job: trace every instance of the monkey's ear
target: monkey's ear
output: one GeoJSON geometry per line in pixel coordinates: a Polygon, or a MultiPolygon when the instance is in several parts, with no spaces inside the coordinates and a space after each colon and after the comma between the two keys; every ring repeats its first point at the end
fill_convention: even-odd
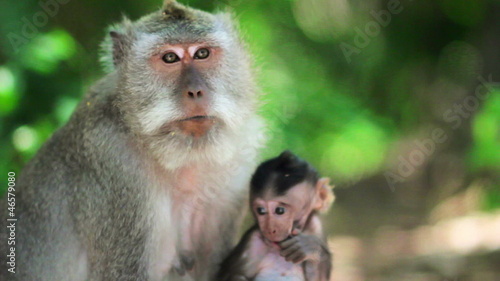
{"type": "Polygon", "coordinates": [[[127,17],[123,16],[123,19],[121,23],[113,25],[108,28],[108,34],[105,38],[101,45],[101,56],[100,60],[106,72],[111,72],[117,68],[123,61],[127,51],[132,44],[135,37],[134,29],[133,24],[127,17]]]}
{"type": "Polygon", "coordinates": [[[112,44],[112,53],[113,63],[115,67],[118,66],[121,61],[122,61],[125,54],[125,35],[121,34],[116,31],[110,31],[109,34],[111,38],[112,44]]]}
{"type": "Polygon", "coordinates": [[[335,199],[335,197],[333,193],[333,187],[328,183],[330,183],[330,179],[326,177],[323,177],[318,180],[316,184],[316,189],[318,197],[317,203],[315,207],[315,209],[322,213],[328,211],[335,199]]]}

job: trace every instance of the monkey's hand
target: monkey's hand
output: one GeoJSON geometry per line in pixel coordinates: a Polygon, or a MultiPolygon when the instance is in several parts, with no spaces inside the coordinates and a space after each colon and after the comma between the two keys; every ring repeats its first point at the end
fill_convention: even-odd
{"type": "Polygon", "coordinates": [[[288,239],[284,241],[279,244],[281,248],[280,255],[284,257],[288,261],[295,263],[301,263],[306,260],[311,261],[317,262],[321,261],[323,254],[327,251],[322,240],[318,237],[314,235],[305,234],[301,233],[288,239]]]}
{"type": "Polygon", "coordinates": [[[173,262],[172,266],[171,271],[174,271],[181,276],[185,275],[187,271],[191,270],[194,266],[195,262],[194,255],[192,252],[188,251],[180,251],[177,257],[173,262]]]}

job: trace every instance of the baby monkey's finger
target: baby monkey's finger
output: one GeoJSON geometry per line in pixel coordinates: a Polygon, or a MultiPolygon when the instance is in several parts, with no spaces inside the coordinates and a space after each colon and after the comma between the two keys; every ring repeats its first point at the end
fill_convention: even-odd
{"type": "Polygon", "coordinates": [[[303,252],[301,251],[295,251],[286,257],[285,260],[290,262],[297,263],[302,260],[305,256],[303,252]]]}
{"type": "Polygon", "coordinates": [[[293,237],[291,238],[290,238],[286,240],[279,243],[279,246],[283,249],[287,248],[296,243],[297,241],[297,239],[293,237]]]}
{"type": "Polygon", "coordinates": [[[306,257],[305,253],[304,253],[300,251],[298,253],[294,254],[295,255],[291,257],[291,259],[292,261],[297,264],[302,262],[304,261],[306,257]]]}
{"type": "Polygon", "coordinates": [[[300,249],[299,245],[293,245],[288,248],[281,250],[280,253],[281,256],[286,257],[298,250],[300,249]]]}

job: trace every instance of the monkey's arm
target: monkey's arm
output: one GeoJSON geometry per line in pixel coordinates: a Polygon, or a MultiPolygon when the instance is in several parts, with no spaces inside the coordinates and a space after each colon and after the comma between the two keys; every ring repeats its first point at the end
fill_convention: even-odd
{"type": "Polygon", "coordinates": [[[281,255],[285,257],[286,260],[296,263],[303,263],[304,273],[307,281],[328,281],[330,276],[332,258],[325,238],[322,232],[321,222],[319,218],[316,214],[313,214],[304,228],[302,233],[299,233],[295,236],[280,243],[281,249],[281,255]]]}
{"type": "Polygon", "coordinates": [[[253,247],[259,233],[258,225],[253,225],[243,236],[238,244],[221,264],[216,281],[248,281],[255,277],[257,273],[258,259],[255,254],[255,247],[253,247]]]}

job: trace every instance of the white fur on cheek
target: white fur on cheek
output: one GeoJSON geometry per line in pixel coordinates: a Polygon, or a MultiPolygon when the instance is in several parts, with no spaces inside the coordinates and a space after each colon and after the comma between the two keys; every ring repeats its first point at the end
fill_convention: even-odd
{"type": "Polygon", "coordinates": [[[148,107],[138,114],[139,116],[139,123],[140,121],[142,131],[146,134],[153,134],[162,126],[167,122],[180,118],[181,118],[182,114],[181,110],[177,107],[171,102],[167,100],[162,100],[155,103],[152,107],[148,107]]]}
{"type": "Polygon", "coordinates": [[[218,116],[224,121],[227,126],[233,130],[237,130],[244,120],[245,114],[240,109],[235,102],[228,97],[227,94],[221,94],[220,92],[214,96],[213,111],[214,115],[218,116]]]}

